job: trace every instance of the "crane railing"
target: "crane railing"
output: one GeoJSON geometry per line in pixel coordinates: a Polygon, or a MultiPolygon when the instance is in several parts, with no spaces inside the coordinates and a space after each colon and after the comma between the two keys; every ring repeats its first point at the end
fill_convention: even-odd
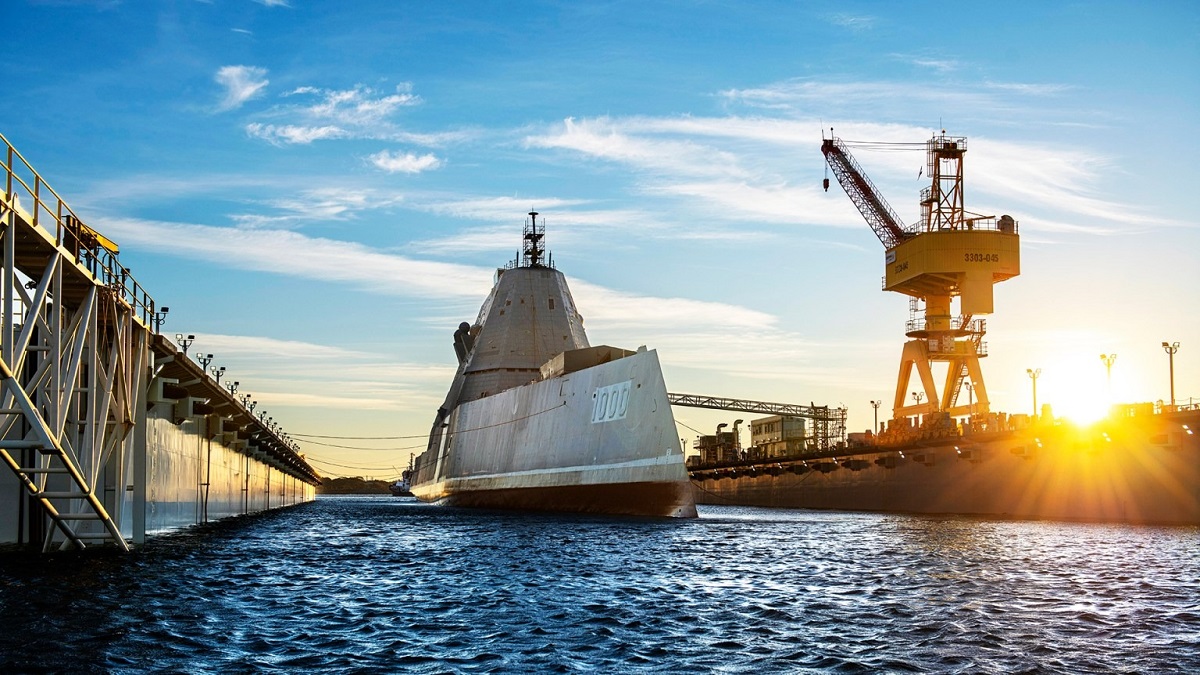
{"type": "Polygon", "coordinates": [[[853,158],[844,144],[837,137],[823,140],[822,150],[827,162],[845,191],[885,247],[889,250],[909,237],[900,218],[885,200],[853,158]]]}

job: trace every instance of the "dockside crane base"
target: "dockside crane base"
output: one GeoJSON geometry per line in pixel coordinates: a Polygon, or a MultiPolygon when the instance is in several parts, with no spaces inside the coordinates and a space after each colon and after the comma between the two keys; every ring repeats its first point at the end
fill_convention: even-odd
{"type": "Polygon", "coordinates": [[[985,322],[974,315],[993,313],[993,285],[1020,274],[1018,223],[1007,214],[998,218],[970,213],[965,209],[963,158],[967,149],[966,137],[947,136],[944,130],[924,144],[926,152],[925,172],[931,183],[920,192],[921,220],[906,227],[850,153],[850,143],[832,136],[822,140],[822,153],[840,184],[885,247],[884,290],[910,295],[910,314],[895,393],[892,419],[943,412],[953,417],[987,415],[990,410],[979,359],[986,356],[985,322]],[[934,362],[947,362],[947,372],[940,396],[932,368],[934,362]],[[923,393],[911,404],[908,399],[909,382],[915,370],[923,393]],[[967,379],[973,384],[973,403],[959,406],[958,397],[967,379]],[[951,299],[958,298],[960,314],[951,314],[951,299]]]}

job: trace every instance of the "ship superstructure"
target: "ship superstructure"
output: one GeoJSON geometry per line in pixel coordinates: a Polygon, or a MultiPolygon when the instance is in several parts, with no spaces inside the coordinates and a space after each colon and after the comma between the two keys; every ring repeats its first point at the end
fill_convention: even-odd
{"type": "Polygon", "coordinates": [[[496,281],[474,324],[462,322],[453,336],[459,367],[443,404],[437,410],[426,450],[415,462],[412,492],[421,500],[453,505],[662,516],[695,516],[694,502],[657,354],[643,347],[635,351],[606,346],[591,347],[563,274],[553,267],[544,248],[545,230],[534,211],[524,227],[522,255],[496,273],[496,281]]]}

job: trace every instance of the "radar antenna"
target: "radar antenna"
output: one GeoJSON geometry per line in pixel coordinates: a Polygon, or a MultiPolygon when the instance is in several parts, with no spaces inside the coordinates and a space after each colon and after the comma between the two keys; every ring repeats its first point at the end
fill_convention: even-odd
{"type": "Polygon", "coordinates": [[[527,267],[544,267],[542,259],[545,252],[542,242],[545,236],[544,223],[539,224],[537,220],[538,212],[531,210],[528,214],[531,219],[525,223],[523,236],[524,244],[522,266],[527,267]]]}

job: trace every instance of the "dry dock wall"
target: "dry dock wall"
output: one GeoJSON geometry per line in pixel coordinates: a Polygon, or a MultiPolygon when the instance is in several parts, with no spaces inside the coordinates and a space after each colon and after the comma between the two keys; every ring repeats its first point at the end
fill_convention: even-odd
{"type": "MultiPolygon", "coordinates": [[[[315,499],[315,487],[231,448],[205,432],[210,418],[188,420],[178,425],[163,417],[149,417],[147,423],[146,487],[145,521],[147,535],[166,532],[190,525],[307,502],[315,499]]],[[[131,533],[132,519],[123,519],[122,529],[127,535],[131,533]]],[[[133,504],[129,503],[125,513],[133,514],[133,504]]]]}
{"type": "Polygon", "coordinates": [[[1196,430],[1196,419],[1172,420],[1161,416],[1147,424],[1121,425],[1083,437],[1071,431],[1050,429],[1028,435],[983,443],[961,442],[897,450],[807,460],[808,470],[798,474],[789,470],[772,476],[767,471],[790,468],[791,464],[770,465],[692,472],[697,503],[888,512],[977,515],[995,517],[1183,525],[1200,525],[1200,442],[1186,429],[1196,430]]]}
{"type": "MultiPolygon", "coordinates": [[[[135,533],[144,521],[145,535],[151,536],[214,520],[300,504],[314,500],[316,487],[222,443],[220,436],[210,437],[207,426],[220,423],[219,418],[201,417],[174,423],[170,404],[159,404],[147,413],[145,426],[144,479],[139,483],[139,472],[130,467],[124,474],[134,477],[134,483],[124,486],[124,497],[116,519],[124,537],[136,541],[135,533]],[[144,494],[144,505],[140,504],[139,493],[144,494]]],[[[12,472],[2,471],[0,475],[0,544],[31,543],[28,522],[31,511],[41,519],[41,508],[29,502],[28,494],[12,472]]],[[[126,461],[137,465],[138,458],[130,457],[126,461]]]]}

